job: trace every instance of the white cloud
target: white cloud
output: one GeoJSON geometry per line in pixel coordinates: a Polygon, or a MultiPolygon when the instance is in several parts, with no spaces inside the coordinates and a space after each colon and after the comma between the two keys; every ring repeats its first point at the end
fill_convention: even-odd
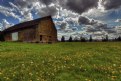
{"type": "MultiPolygon", "coordinates": [[[[24,22],[28,21],[33,20],[33,18],[32,13],[26,13],[28,14],[24,15],[23,16],[20,21],[20,22],[24,22]]],[[[25,14],[25,13],[24,12],[24,14],[25,14]]]]}
{"type": "Polygon", "coordinates": [[[115,22],[121,23],[121,19],[117,19],[115,22]]]}
{"type": "Polygon", "coordinates": [[[94,18],[98,18],[96,17],[100,18],[98,17],[103,17],[107,15],[107,14],[106,10],[105,12],[102,12],[100,9],[94,8],[92,9],[91,9],[88,11],[82,14],[82,16],[86,16],[94,18]]]}
{"type": "Polygon", "coordinates": [[[117,32],[117,34],[121,35],[121,26],[116,26],[115,29],[117,32]]]}
{"type": "Polygon", "coordinates": [[[16,5],[11,2],[8,3],[15,9],[19,10],[19,9],[16,5]]]}
{"type": "Polygon", "coordinates": [[[20,15],[20,17],[19,21],[22,22],[26,21],[33,20],[33,17],[31,12],[32,12],[33,7],[30,7],[29,9],[29,5],[24,6],[24,7],[21,5],[13,4],[12,2],[8,3],[13,7],[17,14],[17,11],[20,15]]]}
{"type": "Polygon", "coordinates": [[[0,31],[2,31],[2,24],[0,22],[0,31]]]}
{"type": "Polygon", "coordinates": [[[6,16],[9,17],[9,16],[15,18],[15,19],[19,19],[19,16],[15,14],[17,13],[14,13],[14,9],[12,9],[8,7],[0,6],[0,13],[1,13],[6,16]]]}
{"type": "Polygon", "coordinates": [[[101,12],[105,12],[105,9],[103,5],[102,4],[102,0],[99,0],[98,4],[98,8],[101,12]]]}
{"type": "Polygon", "coordinates": [[[1,30],[4,30],[14,25],[15,24],[9,23],[5,18],[4,20],[3,18],[2,23],[0,23],[1,30]]]}

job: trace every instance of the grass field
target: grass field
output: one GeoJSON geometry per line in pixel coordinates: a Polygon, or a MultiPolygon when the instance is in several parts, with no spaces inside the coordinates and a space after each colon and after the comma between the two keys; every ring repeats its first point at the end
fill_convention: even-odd
{"type": "Polygon", "coordinates": [[[0,81],[121,81],[121,43],[118,42],[116,43],[111,42],[107,43],[66,43],[46,44],[33,44],[21,43],[3,42],[5,43],[0,43],[0,81]]]}

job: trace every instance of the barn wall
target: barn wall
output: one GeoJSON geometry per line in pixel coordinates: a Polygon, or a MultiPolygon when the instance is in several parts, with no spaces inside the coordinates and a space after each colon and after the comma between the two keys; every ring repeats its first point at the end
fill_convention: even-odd
{"type": "Polygon", "coordinates": [[[11,33],[8,33],[4,35],[5,42],[6,41],[11,41],[12,39],[11,33]]]}
{"type": "Polygon", "coordinates": [[[15,30],[12,32],[6,33],[4,37],[5,39],[5,41],[14,41],[13,38],[14,34],[13,36],[14,33],[18,33],[18,40],[15,41],[28,42],[36,42],[37,38],[36,40],[36,28],[38,27],[34,26],[36,27],[33,27],[25,29],[17,30],[15,32],[15,30]]]}
{"type": "Polygon", "coordinates": [[[42,34],[42,42],[57,42],[57,31],[53,22],[51,18],[47,18],[42,20],[41,20],[38,27],[39,35],[40,37],[42,34]]]}
{"type": "Polygon", "coordinates": [[[19,41],[28,42],[36,42],[36,28],[30,28],[26,29],[19,31],[19,35],[18,38],[19,36],[19,41]]]}

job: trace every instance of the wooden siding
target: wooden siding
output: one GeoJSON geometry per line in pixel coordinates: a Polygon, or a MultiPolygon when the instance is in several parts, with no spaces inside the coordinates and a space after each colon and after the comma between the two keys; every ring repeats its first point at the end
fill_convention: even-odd
{"type": "Polygon", "coordinates": [[[7,41],[12,41],[12,33],[17,32],[18,32],[18,41],[25,42],[36,42],[37,38],[36,40],[36,30],[37,26],[34,27],[25,29],[24,29],[17,31],[18,30],[11,32],[3,34],[6,35],[4,37],[6,42],[7,41]]]}
{"type": "Polygon", "coordinates": [[[7,41],[11,41],[12,39],[11,33],[7,33],[6,35],[5,33],[4,39],[7,41]]]}
{"type": "Polygon", "coordinates": [[[36,28],[30,28],[28,29],[22,30],[17,33],[19,33],[19,37],[18,35],[19,38],[19,41],[28,42],[36,42],[36,28]]]}
{"type": "Polygon", "coordinates": [[[39,33],[39,36],[42,36],[42,41],[40,42],[49,42],[47,43],[52,42],[57,42],[57,31],[53,22],[52,19],[44,19],[40,21],[38,29],[39,33]]]}

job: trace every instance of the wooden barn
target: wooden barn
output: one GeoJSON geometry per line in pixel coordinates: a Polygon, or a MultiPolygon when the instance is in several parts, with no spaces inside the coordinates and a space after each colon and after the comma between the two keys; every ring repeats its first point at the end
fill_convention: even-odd
{"type": "Polygon", "coordinates": [[[3,32],[5,41],[13,41],[28,42],[33,42],[48,43],[52,43],[57,42],[57,31],[54,23],[53,22],[52,18],[50,17],[52,16],[48,16],[46,17],[45,17],[34,20],[22,23],[15,25],[14,26],[4,30],[3,32]]]}

